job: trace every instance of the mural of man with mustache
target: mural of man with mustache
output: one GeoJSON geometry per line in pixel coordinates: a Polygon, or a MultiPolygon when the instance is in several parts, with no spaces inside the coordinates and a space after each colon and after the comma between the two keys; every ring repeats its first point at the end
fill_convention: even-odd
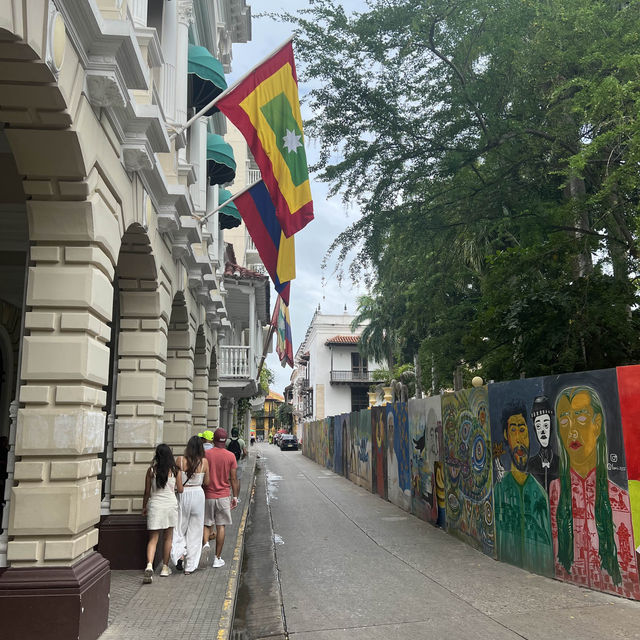
{"type": "Polygon", "coordinates": [[[510,469],[496,485],[494,489],[494,500],[496,519],[496,548],[499,559],[531,571],[545,575],[553,576],[553,552],[548,499],[546,493],[540,484],[527,470],[529,459],[530,443],[529,428],[525,417],[527,413],[523,403],[511,403],[504,407],[502,414],[503,435],[510,455],[510,469]]]}

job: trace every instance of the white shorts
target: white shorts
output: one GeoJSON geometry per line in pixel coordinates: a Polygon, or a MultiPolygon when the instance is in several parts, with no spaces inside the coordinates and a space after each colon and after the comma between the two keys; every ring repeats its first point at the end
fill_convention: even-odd
{"type": "Polygon", "coordinates": [[[214,525],[231,525],[232,523],[230,504],[231,504],[231,499],[229,495],[228,497],[213,499],[206,499],[205,504],[204,525],[208,527],[214,525]]]}

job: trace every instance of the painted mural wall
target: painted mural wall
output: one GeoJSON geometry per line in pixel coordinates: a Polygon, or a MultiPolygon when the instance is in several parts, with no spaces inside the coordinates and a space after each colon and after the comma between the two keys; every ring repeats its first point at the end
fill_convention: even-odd
{"type": "Polygon", "coordinates": [[[372,476],[372,491],[382,498],[387,499],[387,483],[386,428],[386,408],[382,406],[376,406],[371,408],[372,431],[372,458],[371,462],[372,476]]]}
{"type": "Polygon", "coordinates": [[[442,396],[442,418],[443,424],[446,519],[449,532],[488,555],[495,556],[491,461],[491,436],[489,426],[488,393],[486,387],[480,387],[442,396]]]}
{"type": "Polygon", "coordinates": [[[353,482],[371,491],[372,484],[371,461],[372,418],[370,410],[364,410],[350,414],[349,461],[349,479],[353,482]]]}
{"type": "Polygon", "coordinates": [[[640,599],[637,547],[640,543],[640,365],[613,369],[518,380],[346,414],[304,425],[304,455],[337,472],[425,521],[447,528],[448,532],[489,555],[535,573],[635,599],[640,599]]]}
{"type": "Polygon", "coordinates": [[[387,437],[387,497],[389,501],[406,511],[411,512],[411,486],[410,463],[411,450],[409,442],[408,408],[407,403],[400,402],[386,405],[387,413],[386,419],[387,429],[386,433],[387,437]]]}
{"type": "Polygon", "coordinates": [[[441,404],[439,396],[421,399],[410,399],[408,404],[409,440],[410,453],[411,503],[411,512],[421,519],[434,523],[438,523],[438,481],[436,472],[439,467],[441,506],[444,507],[444,489],[442,469],[442,433],[441,404]]]}
{"type": "Polygon", "coordinates": [[[496,555],[498,559],[549,577],[554,577],[553,547],[548,493],[550,483],[558,476],[558,453],[551,423],[552,412],[549,401],[543,394],[542,378],[488,385],[492,441],[493,489],[496,555]]]}

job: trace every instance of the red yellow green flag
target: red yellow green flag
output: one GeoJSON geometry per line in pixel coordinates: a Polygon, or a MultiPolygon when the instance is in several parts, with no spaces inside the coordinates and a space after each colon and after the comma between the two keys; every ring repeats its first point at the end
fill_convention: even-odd
{"type": "Polygon", "coordinates": [[[313,219],[313,208],[298,95],[298,86],[292,44],[288,42],[216,102],[216,106],[243,134],[257,163],[276,210],[276,214],[286,237],[290,237],[313,219]]]}

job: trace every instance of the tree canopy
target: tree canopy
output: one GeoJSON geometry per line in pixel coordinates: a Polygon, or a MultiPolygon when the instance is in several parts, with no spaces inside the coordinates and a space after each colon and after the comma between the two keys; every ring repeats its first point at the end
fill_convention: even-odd
{"type": "Polygon", "coordinates": [[[619,365],[637,361],[640,353],[637,301],[640,110],[640,0],[369,0],[366,11],[349,13],[334,0],[313,0],[307,10],[280,16],[294,23],[301,75],[312,87],[307,99],[313,115],[305,130],[320,143],[320,159],[314,169],[334,192],[359,205],[363,216],[336,239],[332,247],[342,260],[356,247],[358,256],[349,266],[353,278],[370,278],[371,294],[361,301],[360,314],[371,322],[365,343],[379,350],[393,346],[397,360],[410,362],[419,351],[425,388],[450,387],[453,368],[462,365],[493,380],[619,365]]]}

